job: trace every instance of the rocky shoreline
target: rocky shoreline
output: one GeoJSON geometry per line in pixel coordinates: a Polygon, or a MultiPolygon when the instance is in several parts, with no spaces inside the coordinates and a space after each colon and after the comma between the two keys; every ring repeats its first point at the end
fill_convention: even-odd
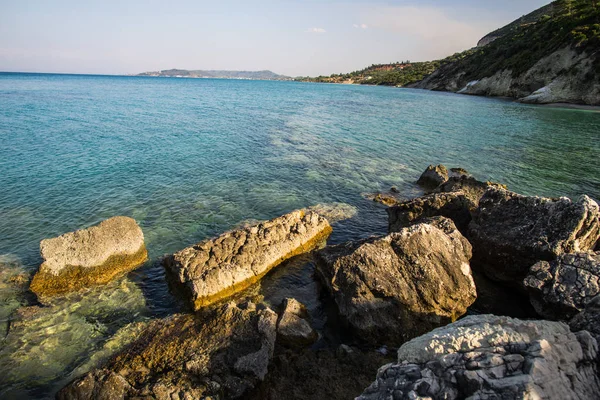
{"type": "MultiPolygon", "coordinates": [[[[185,300],[191,311],[141,323],[123,334],[132,336],[66,385],[57,393],[57,399],[236,399],[285,399],[304,398],[413,399],[506,398],[585,399],[600,398],[600,371],[598,353],[600,305],[600,209],[590,197],[552,199],[519,195],[496,183],[479,181],[463,169],[440,166],[429,166],[418,181],[427,194],[414,199],[401,199],[396,190],[371,196],[387,206],[389,233],[354,242],[323,246],[332,229],[326,218],[312,210],[299,210],[274,219],[230,231],[167,256],[163,262],[173,292],[185,300]],[[279,306],[268,306],[260,295],[246,289],[293,256],[310,253],[315,265],[315,278],[323,285],[322,295],[331,306],[329,319],[342,339],[328,343],[298,300],[286,297],[279,306]]],[[[61,312],[55,302],[68,295],[91,287],[98,292],[115,290],[110,282],[140,265],[147,257],[142,231],[131,218],[114,217],[96,226],[42,241],[41,250],[44,261],[27,292],[27,278],[2,265],[0,276],[15,293],[35,293],[43,306],[16,308],[6,337],[17,344],[21,324],[61,312]]]]}

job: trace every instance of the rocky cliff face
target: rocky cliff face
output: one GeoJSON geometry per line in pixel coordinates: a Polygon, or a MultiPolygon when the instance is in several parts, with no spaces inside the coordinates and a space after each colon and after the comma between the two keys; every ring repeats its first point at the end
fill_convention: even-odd
{"type": "Polygon", "coordinates": [[[585,0],[573,0],[569,6],[556,1],[524,17],[484,37],[476,48],[440,61],[441,67],[413,87],[432,90],[457,92],[463,94],[508,97],[527,103],[545,104],[550,103],[570,103],[590,105],[600,105],[600,13],[600,7],[585,0]]]}
{"type": "Polygon", "coordinates": [[[597,70],[596,61],[596,55],[585,52],[579,53],[571,47],[565,47],[541,59],[531,68],[524,73],[516,75],[509,69],[498,70],[495,74],[472,80],[461,70],[455,70],[449,66],[443,67],[419,83],[415,87],[425,89],[455,92],[462,94],[515,98],[524,103],[539,104],[562,103],[568,103],[592,105],[600,105],[600,75],[597,70]]]}

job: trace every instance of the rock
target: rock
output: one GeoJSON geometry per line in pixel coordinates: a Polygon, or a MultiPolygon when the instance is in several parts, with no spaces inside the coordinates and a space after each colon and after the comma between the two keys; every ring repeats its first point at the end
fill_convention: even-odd
{"type": "Polygon", "coordinates": [[[284,343],[296,347],[303,347],[313,343],[317,340],[318,335],[308,322],[308,314],[304,305],[292,298],[288,298],[283,300],[281,307],[282,311],[277,326],[278,339],[284,343]]]}
{"type": "Polygon", "coordinates": [[[312,249],[329,236],[332,230],[327,220],[315,213],[299,210],[269,221],[227,232],[216,238],[203,241],[193,246],[180,251],[165,259],[164,264],[174,281],[183,287],[189,301],[195,310],[208,305],[246,288],[260,279],[271,269],[287,259],[312,249]]]}
{"type": "Polygon", "coordinates": [[[102,370],[97,370],[86,375],[81,379],[61,390],[57,396],[58,399],[73,400],[109,400],[124,399],[129,397],[128,395],[133,389],[124,377],[116,373],[102,370]]]}
{"type": "Polygon", "coordinates": [[[476,293],[469,264],[472,249],[469,243],[457,230],[451,221],[440,216],[383,237],[376,237],[325,248],[316,253],[317,271],[334,299],[342,317],[361,339],[376,344],[399,344],[442,324],[450,322],[463,314],[476,297],[476,293]]]}
{"type": "Polygon", "coordinates": [[[424,218],[436,216],[441,216],[452,219],[461,232],[466,232],[471,219],[471,212],[470,214],[471,203],[467,197],[460,192],[455,193],[438,193],[425,196],[399,203],[387,209],[388,217],[388,228],[389,232],[397,232],[415,223],[424,218]]]}
{"type": "Polygon", "coordinates": [[[483,182],[478,180],[473,177],[466,175],[459,175],[457,176],[452,176],[446,181],[433,190],[433,193],[443,193],[458,192],[464,195],[469,200],[469,211],[473,212],[478,208],[480,200],[487,190],[491,188],[506,189],[505,186],[497,183],[489,182],[483,182]]]}
{"type": "Polygon", "coordinates": [[[561,255],[555,260],[550,262],[544,261],[539,262],[532,266],[528,276],[524,279],[524,284],[530,295],[530,300],[537,313],[546,319],[559,320],[569,320],[576,314],[584,309],[586,304],[593,298],[600,293],[600,255],[593,252],[585,253],[565,254],[561,255]]]}
{"type": "Polygon", "coordinates": [[[450,178],[455,177],[459,177],[466,176],[466,177],[470,176],[470,174],[466,169],[458,167],[459,168],[451,168],[450,171],[449,176],[450,178]]]}
{"type": "Polygon", "coordinates": [[[474,264],[480,265],[485,274],[492,279],[505,282],[516,287],[520,287],[531,266],[541,260],[551,261],[562,254],[583,251],[593,248],[600,235],[598,204],[587,196],[581,196],[576,202],[566,198],[554,199],[522,196],[504,189],[491,188],[484,195],[469,227],[469,238],[474,250],[474,264]]]}
{"type": "Polygon", "coordinates": [[[469,175],[467,171],[461,168],[452,168],[450,173],[450,177],[431,191],[429,195],[409,200],[402,201],[392,196],[374,199],[392,207],[388,208],[389,224],[389,232],[394,232],[412,224],[422,218],[437,216],[442,216],[452,219],[461,233],[467,234],[469,224],[472,219],[472,213],[477,209],[480,199],[489,188],[506,188],[502,185],[490,182],[481,182],[469,175]]]}
{"type": "Polygon", "coordinates": [[[59,391],[56,399],[85,399],[96,398],[97,393],[115,393],[116,399],[146,397],[162,399],[181,398],[239,398],[245,395],[258,383],[265,378],[275,346],[277,314],[265,307],[238,307],[234,302],[196,314],[181,314],[153,321],[131,345],[115,356],[105,365],[72,382],[59,391]]]}
{"type": "Polygon", "coordinates": [[[449,177],[447,168],[443,165],[436,165],[438,166],[429,165],[425,171],[420,177],[416,183],[426,188],[434,188],[446,181],[449,177]]]}
{"type": "Polygon", "coordinates": [[[377,192],[375,193],[363,193],[363,197],[367,199],[384,205],[389,207],[397,204],[404,201],[396,192],[385,193],[377,192]]]}
{"type": "Polygon", "coordinates": [[[471,316],[412,340],[399,349],[397,363],[385,365],[379,369],[376,380],[358,399],[363,400],[432,398],[437,399],[586,399],[598,398],[600,388],[596,360],[598,346],[594,338],[586,331],[573,333],[565,323],[546,321],[527,321],[490,315],[471,316]]]}
{"type": "Polygon", "coordinates": [[[584,330],[590,332],[600,345],[600,295],[593,297],[586,305],[585,309],[574,317],[569,323],[571,330],[576,331],[584,330]]]}
{"type": "Polygon", "coordinates": [[[132,218],[126,217],[113,217],[89,228],[67,233],[55,238],[42,240],[40,244],[41,255],[44,260],[31,282],[30,289],[41,298],[52,296],[75,290],[93,285],[104,284],[134,269],[147,260],[147,253],[144,243],[144,237],[140,228],[132,218]]]}

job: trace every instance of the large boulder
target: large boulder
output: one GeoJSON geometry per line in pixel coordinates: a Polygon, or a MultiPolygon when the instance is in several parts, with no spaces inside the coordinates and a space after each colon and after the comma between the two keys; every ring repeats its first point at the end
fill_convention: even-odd
{"type": "Polygon", "coordinates": [[[442,399],[557,399],[598,399],[600,391],[600,381],[598,377],[596,359],[598,348],[596,340],[586,331],[573,333],[565,323],[546,321],[527,321],[490,315],[480,315],[468,317],[410,341],[399,349],[397,363],[385,365],[378,372],[376,380],[358,399],[362,400],[413,399],[421,398],[442,399]]]}
{"type": "Polygon", "coordinates": [[[192,307],[196,310],[226,297],[251,285],[264,276],[267,272],[287,259],[312,249],[328,237],[332,230],[327,220],[314,212],[299,210],[269,221],[227,232],[216,238],[203,241],[167,257],[164,261],[164,265],[176,283],[182,286],[192,307]]]}
{"type": "Polygon", "coordinates": [[[443,165],[436,165],[438,166],[429,165],[420,177],[416,183],[420,185],[425,188],[434,188],[446,181],[448,179],[449,175],[447,168],[443,165]]]}
{"type": "Polygon", "coordinates": [[[87,399],[100,398],[104,395],[111,399],[142,398],[170,399],[175,398],[241,398],[265,378],[275,346],[277,314],[267,308],[247,302],[243,306],[231,303],[197,314],[176,315],[152,322],[129,347],[116,355],[101,368],[92,371],[61,389],[57,395],[58,400],[87,399]]]}
{"type": "Polygon", "coordinates": [[[537,313],[547,319],[568,320],[584,309],[587,303],[600,293],[600,255],[593,252],[563,254],[553,261],[541,261],[532,266],[528,276],[524,279],[524,284],[530,295],[530,300],[537,313]]]}
{"type": "Polygon", "coordinates": [[[435,327],[452,321],[461,316],[477,297],[469,263],[471,248],[469,242],[461,235],[451,221],[441,216],[401,230],[384,237],[379,237],[328,247],[316,253],[317,271],[335,300],[341,316],[361,339],[376,344],[399,344],[435,327]]]}
{"type": "Polygon", "coordinates": [[[308,320],[309,318],[306,308],[303,304],[292,298],[287,298],[282,301],[282,310],[277,325],[278,339],[285,344],[294,347],[302,347],[311,344],[317,340],[318,336],[317,332],[312,328],[308,320]]]}
{"type": "Polygon", "coordinates": [[[144,242],[144,234],[133,218],[118,216],[106,220],[95,226],[73,232],[67,233],[55,238],[42,240],[40,244],[40,250],[43,261],[33,279],[29,288],[40,298],[48,297],[86,287],[99,284],[104,284],[134,269],[146,261],[147,257],[147,251],[144,242]]]}
{"type": "Polygon", "coordinates": [[[425,218],[436,216],[441,216],[452,219],[460,231],[465,233],[471,220],[471,215],[470,210],[471,204],[468,198],[461,192],[454,193],[438,193],[425,196],[399,203],[387,209],[388,217],[388,228],[389,232],[397,232],[425,218]]]}
{"type": "Polygon", "coordinates": [[[554,199],[524,196],[499,188],[490,188],[483,197],[469,227],[469,239],[473,247],[475,263],[492,279],[509,283],[516,287],[520,287],[531,266],[541,260],[551,261],[563,253],[571,253],[588,250],[594,247],[600,235],[600,229],[598,204],[587,196],[581,196],[576,202],[566,198],[554,199]]]}

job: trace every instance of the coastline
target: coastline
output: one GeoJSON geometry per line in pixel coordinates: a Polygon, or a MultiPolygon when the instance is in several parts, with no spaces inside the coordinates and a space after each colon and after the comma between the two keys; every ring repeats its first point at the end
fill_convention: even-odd
{"type": "Polygon", "coordinates": [[[488,98],[502,100],[509,102],[514,102],[532,106],[539,106],[553,108],[567,109],[587,111],[600,112],[600,105],[593,105],[563,102],[551,103],[534,103],[522,102],[517,98],[506,96],[491,96],[465,93],[461,93],[449,91],[425,89],[421,88],[406,86],[380,85],[343,82],[322,82],[300,81],[296,81],[295,82],[320,84],[343,85],[366,86],[370,87],[377,86],[399,89],[407,89],[446,93],[468,96],[488,98]]]}

